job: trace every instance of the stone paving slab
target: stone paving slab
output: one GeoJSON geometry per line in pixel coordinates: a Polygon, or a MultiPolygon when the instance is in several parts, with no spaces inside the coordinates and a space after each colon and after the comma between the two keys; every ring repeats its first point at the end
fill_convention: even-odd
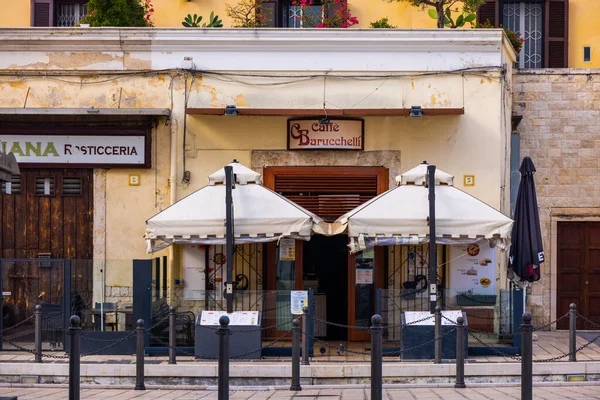
{"type": "MultiPolygon", "coordinates": [[[[470,400],[491,399],[495,400],[520,398],[520,387],[516,386],[508,387],[483,387],[462,389],[444,388],[392,388],[383,390],[383,398],[389,400],[399,399],[440,400],[468,399],[470,400]]],[[[370,389],[366,388],[350,389],[311,389],[295,392],[284,390],[266,390],[236,391],[230,393],[230,398],[238,400],[285,400],[289,399],[306,400],[318,399],[323,400],[370,400],[370,389]]],[[[84,388],[81,392],[81,399],[94,399],[129,400],[133,399],[148,400],[156,399],[167,400],[194,400],[199,399],[212,400],[217,398],[217,391],[169,390],[152,390],[140,391],[117,389],[92,389],[84,388]]],[[[534,398],[542,400],[600,400],[600,386],[583,385],[555,387],[534,387],[534,398]]],[[[18,400],[51,400],[68,399],[68,388],[18,388],[2,387],[0,391],[0,396],[18,396],[18,400]]]]}

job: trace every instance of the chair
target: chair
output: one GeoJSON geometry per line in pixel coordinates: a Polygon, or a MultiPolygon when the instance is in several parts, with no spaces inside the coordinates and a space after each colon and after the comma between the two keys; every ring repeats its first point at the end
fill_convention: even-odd
{"type": "MultiPolygon", "coordinates": [[[[100,303],[96,302],[94,308],[94,316],[100,316],[102,312],[102,317],[104,321],[104,328],[110,327],[112,331],[116,331],[117,319],[117,304],[110,302],[104,303],[100,303]],[[115,317],[113,322],[106,322],[106,315],[109,313],[114,313],[115,317]]],[[[100,330],[101,323],[94,321],[94,326],[96,330],[100,330]]]]}

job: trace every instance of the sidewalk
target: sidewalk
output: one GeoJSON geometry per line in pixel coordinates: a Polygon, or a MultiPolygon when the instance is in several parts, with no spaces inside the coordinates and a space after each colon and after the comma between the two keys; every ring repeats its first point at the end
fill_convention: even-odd
{"type": "MultiPolygon", "coordinates": [[[[383,399],[417,399],[421,400],[438,399],[450,400],[459,399],[492,399],[496,400],[505,399],[520,399],[520,387],[516,386],[509,387],[485,387],[461,389],[443,388],[404,388],[383,389],[383,399]]],[[[298,392],[294,392],[287,390],[260,390],[231,392],[230,399],[274,400],[298,398],[309,400],[313,399],[350,400],[357,400],[370,399],[370,389],[309,389],[298,392]]],[[[83,389],[81,393],[81,399],[108,399],[121,400],[138,399],[185,400],[202,399],[217,399],[217,391],[159,390],[140,391],[117,389],[83,389]]],[[[577,385],[564,387],[534,387],[534,399],[551,400],[600,399],[600,386],[577,385]]],[[[68,388],[12,388],[0,387],[0,396],[18,396],[18,400],[31,400],[42,399],[47,400],[68,399],[68,388]]]]}

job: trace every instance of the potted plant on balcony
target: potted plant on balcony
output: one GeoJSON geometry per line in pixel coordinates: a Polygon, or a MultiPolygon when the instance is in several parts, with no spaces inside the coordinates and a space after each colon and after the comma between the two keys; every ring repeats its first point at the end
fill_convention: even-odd
{"type": "Polygon", "coordinates": [[[151,15],[155,12],[153,6],[150,0],[90,0],[87,4],[88,14],[81,19],[80,26],[84,26],[87,24],[92,27],[152,27],[151,15]]]}

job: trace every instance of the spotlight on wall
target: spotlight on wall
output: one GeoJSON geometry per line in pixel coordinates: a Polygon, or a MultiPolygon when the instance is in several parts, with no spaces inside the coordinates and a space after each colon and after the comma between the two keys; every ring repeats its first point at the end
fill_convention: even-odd
{"type": "Polygon", "coordinates": [[[422,117],[423,115],[421,106],[411,106],[410,115],[412,117],[422,117]]]}
{"type": "Polygon", "coordinates": [[[237,116],[238,114],[236,105],[227,105],[225,110],[225,114],[223,115],[230,116],[237,116]]]}
{"type": "Polygon", "coordinates": [[[330,121],[328,117],[326,117],[319,119],[318,122],[320,125],[326,125],[330,124],[330,121]]]}

